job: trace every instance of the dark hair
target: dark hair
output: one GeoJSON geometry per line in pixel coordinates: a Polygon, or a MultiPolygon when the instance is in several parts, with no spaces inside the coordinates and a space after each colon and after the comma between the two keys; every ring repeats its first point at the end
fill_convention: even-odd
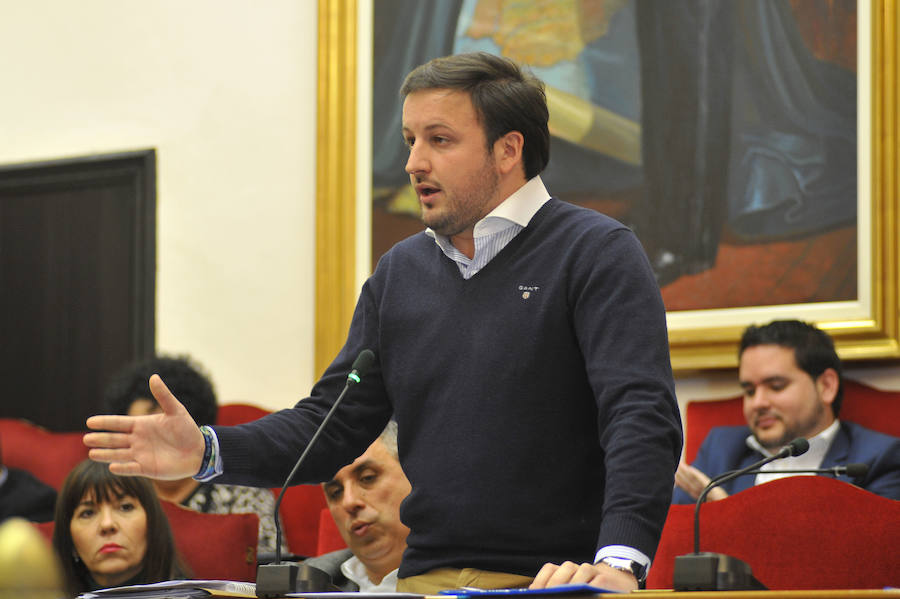
{"type": "Polygon", "coordinates": [[[412,92],[434,89],[454,89],[469,93],[476,114],[484,129],[489,150],[498,139],[511,131],[518,131],[524,136],[523,161],[526,178],[530,179],[541,173],[548,163],[550,139],[548,124],[549,115],[543,83],[527,70],[523,70],[512,60],[483,52],[475,52],[436,58],[416,68],[408,74],[400,90],[401,100],[412,92]]]}
{"type": "Polygon", "coordinates": [[[841,361],[836,352],[833,341],[829,335],[811,324],[797,320],[777,320],[762,326],[751,325],[743,333],[740,344],[739,358],[747,348],[762,345],[776,345],[793,350],[797,366],[815,380],[826,370],[830,368],[835,370],[838,376],[839,386],[834,400],[831,405],[834,416],[838,416],[843,398],[843,382],[841,361]]]}
{"type": "Polygon", "coordinates": [[[211,382],[201,367],[186,356],[171,357],[163,356],[156,356],[130,364],[112,377],[104,392],[104,402],[108,413],[125,415],[133,402],[142,398],[154,401],[149,388],[149,379],[152,374],[158,374],[178,400],[183,404],[198,426],[215,424],[218,410],[217,398],[211,382]]]}
{"type": "Polygon", "coordinates": [[[92,578],[82,561],[74,559],[75,549],[70,527],[76,508],[87,494],[100,503],[127,496],[134,497],[145,510],[147,518],[147,547],[142,569],[137,578],[138,583],[149,583],[181,578],[187,574],[187,570],[177,555],[173,535],[167,519],[151,482],[146,478],[119,476],[110,473],[107,465],[89,460],[83,460],[67,475],[56,502],[52,543],[61,561],[68,591],[77,594],[88,590],[92,578]]]}

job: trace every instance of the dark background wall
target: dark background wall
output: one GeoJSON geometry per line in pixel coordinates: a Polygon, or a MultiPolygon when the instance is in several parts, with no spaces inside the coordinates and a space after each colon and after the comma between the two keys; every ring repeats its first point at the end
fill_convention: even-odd
{"type": "Polygon", "coordinates": [[[22,417],[53,430],[82,430],[86,416],[100,412],[103,386],[113,372],[133,360],[154,352],[156,197],[155,150],[141,151],[46,162],[0,166],[0,382],[0,417],[22,417]]]}

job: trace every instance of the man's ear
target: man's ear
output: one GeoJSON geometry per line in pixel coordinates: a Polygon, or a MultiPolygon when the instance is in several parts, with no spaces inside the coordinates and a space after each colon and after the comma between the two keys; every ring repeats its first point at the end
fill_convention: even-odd
{"type": "Polygon", "coordinates": [[[840,383],[838,373],[832,368],[828,368],[820,374],[816,380],[816,386],[821,401],[830,406],[836,398],[840,383]]]}
{"type": "Polygon", "coordinates": [[[511,131],[500,137],[495,143],[493,147],[495,160],[498,168],[503,175],[508,174],[516,168],[520,168],[524,171],[524,167],[522,164],[522,153],[524,145],[524,137],[519,131],[511,131]]]}

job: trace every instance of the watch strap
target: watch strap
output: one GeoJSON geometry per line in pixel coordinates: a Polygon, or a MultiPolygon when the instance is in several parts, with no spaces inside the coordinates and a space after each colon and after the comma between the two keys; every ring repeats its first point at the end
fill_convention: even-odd
{"type": "Polygon", "coordinates": [[[615,569],[631,573],[641,586],[645,582],[647,574],[647,568],[642,564],[632,559],[608,556],[600,558],[599,562],[615,569]]]}

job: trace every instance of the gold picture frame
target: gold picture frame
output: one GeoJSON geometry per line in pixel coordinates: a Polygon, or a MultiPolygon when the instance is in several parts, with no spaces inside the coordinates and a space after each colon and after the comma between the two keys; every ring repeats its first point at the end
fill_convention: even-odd
{"type": "MultiPolygon", "coordinates": [[[[821,305],[806,304],[693,311],[669,315],[669,335],[673,368],[677,371],[735,367],[737,362],[736,346],[745,324],[783,317],[795,317],[814,321],[834,337],[841,357],[848,360],[900,357],[900,280],[898,276],[900,245],[900,197],[898,146],[900,139],[898,88],[900,45],[897,35],[898,0],[860,0],[860,7],[870,7],[860,18],[861,23],[868,23],[869,35],[859,34],[860,44],[870,42],[859,54],[869,57],[869,71],[859,70],[871,79],[866,103],[861,105],[861,115],[868,111],[868,127],[860,137],[860,153],[868,159],[859,163],[870,168],[859,177],[868,193],[867,212],[858,219],[860,246],[867,267],[861,278],[859,301],[821,305]]],[[[360,3],[356,0],[319,0],[316,220],[316,374],[321,373],[342,346],[359,289],[356,278],[357,264],[357,58],[360,3]]]]}

